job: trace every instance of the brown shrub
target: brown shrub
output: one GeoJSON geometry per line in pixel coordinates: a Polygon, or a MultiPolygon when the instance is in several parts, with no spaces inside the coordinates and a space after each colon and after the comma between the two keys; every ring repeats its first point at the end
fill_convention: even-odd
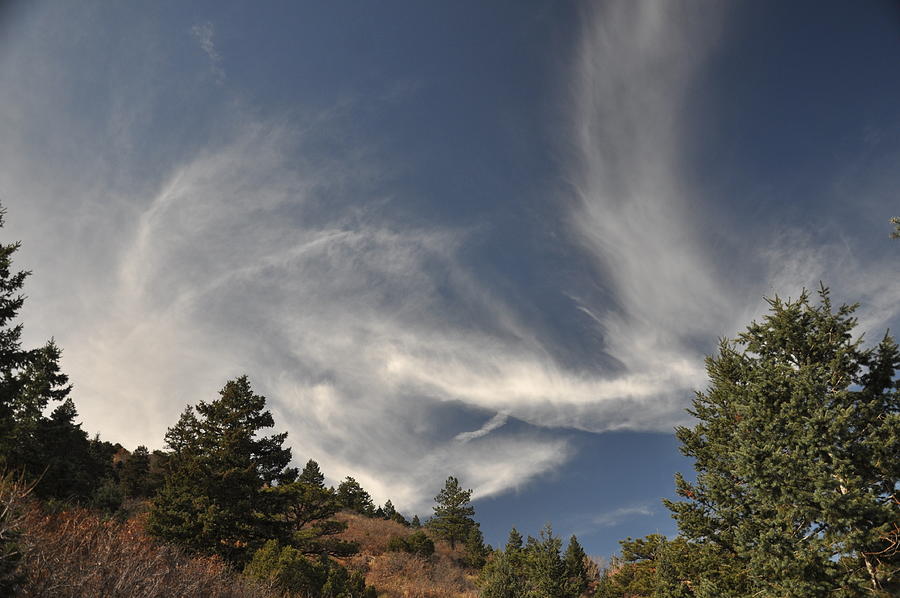
{"type": "Polygon", "coordinates": [[[244,579],[233,572],[217,557],[190,557],[175,547],[160,544],[145,534],[142,517],[121,522],[102,519],[92,512],[82,509],[74,509],[51,515],[32,504],[24,520],[24,554],[23,565],[26,581],[21,596],[39,598],[75,598],[79,597],[142,598],[206,597],[217,598],[274,598],[280,594],[244,579]]]}
{"type": "Polygon", "coordinates": [[[390,552],[380,556],[370,563],[366,581],[377,588],[380,596],[395,598],[476,598],[478,594],[472,579],[457,565],[451,560],[443,558],[426,559],[420,556],[407,553],[390,552]]]}
{"type": "Polygon", "coordinates": [[[342,513],[337,516],[349,526],[341,535],[341,539],[358,542],[361,554],[342,560],[348,568],[366,573],[366,583],[376,587],[380,598],[476,598],[478,594],[473,576],[458,564],[461,557],[461,547],[452,552],[445,542],[436,542],[436,553],[428,558],[404,552],[387,552],[387,545],[392,537],[408,538],[415,530],[393,521],[371,518],[351,513],[342,513]]]}
{"type": "Polygon", "coordinates": [[[339,537],[343,540],[357,542],[361,553],[375,556],[386,552],[388,543],[391,537],[407,538],[414,530],[394,521],[367,517],[353,513],[343,512],[336,516],[337,519],[346,523],[348,527],[339,537]]]}

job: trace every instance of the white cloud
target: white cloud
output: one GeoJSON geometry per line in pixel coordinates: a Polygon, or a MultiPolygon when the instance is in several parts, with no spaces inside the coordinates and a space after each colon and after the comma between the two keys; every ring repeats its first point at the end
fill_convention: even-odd
{"type": "Polygon", "coordinates": [[[193,25],[190,31],[192,36],[198,43],[203,51],[208,57],[210,61],[212,70],[218,81],[221,82],[225,80],[225,72],[222,63],[222,58],[217,49],[214,42],[215,29],[212,23],[208,22],[193,25]]]}
{"type": "MultiPolygon", "coordinates": [[[[481,497],[496,495],[564,464],[573,449],[551,429],[668,431],[683,420],[686,399],[705,382],[700,344],[734,330],[759,308],[759,298],[747,299],[747,288],[727,283],[705,242],[699,210],[681,173],[686,131],[681,107],[686,87],[715,37],[717,17],[683,13],[680,3],[606,3],[586,21],[573,88],[572,182],[579,199],[569,215],[573,232],[592,257],[617,306],[578,302],[586,323],[602,329],[606,352],[622,365],[615,372],[574,371],[554,360],[554,350],[511,303],[461,265],[460,249],[472,239],[469,231],[438,225],[412,227],[392,218],[390,193],[374,174],[391,168],[349,141],[343,155],[321,156],[321,138],[333,145],[337,114],[314,115],[290,125],[249,116],[238,108],[220,116],[208,143],[192,139],[176,160],[148,165],[112,154],[120,147],[139,147],[131,130],[146,106],[120,100],[96,152],[74,152],[66,169],[44,167],[45,147],[33,133],[42,115],[51,115],[53,130],[68,134],[78,116],[47,107],[36,113],[27,102],[66,96],[52,73],[21,88],[12,84],[31,71],[13,57],[0,58],[0,122],[8,133],[0,142],[0,187],[10,196],[10,234],[24,240],[23,263],[37,272],[30,282],[25,332],[38,341],[54,333],[65,351],[64,365],[76,384],[76,398],[87,428],[132,446],[142,443],[158,446],[185,403],[210,399],[227,379],[245,372],[270,401],[299,461],[315,457],[330,477],[354,476],[381,501],[390,497],[400,508],[425,509],[450,473],[481,497]],[[449,430],[439,414],[454,407],[495,414],[476,431],[449,430]],[[546,431],[511,432],[507,418],[522,420],[546,431]]],[[[839,249],[817,254],[801,238],[794,247],[776,244],[764,258],[779,285],[833,269],[839,249]]],[[[892,317],[900,290],[848,256],[838,277],[862,288],[878,321],[892,317]]],[[[221,67],[211,23],[195,26],[191,33],[217,69],[221,67]]]]}
{"type": "Polygon", "coordinates": [[[592,525],[600,527],[608,527],[618,525],[629,519],[637,517],[654,515],[654,511],[648,506],[643,504],[625,507],[622,507],[593,516],[591,519],[592,525]]]}
{"type": "Polygon", "coordinates": [[[471,440],[485,436],[491,432],[505,425],[509,418],[508,414],[500,412],[495,415],[480,428],[476,430],[457,434],[454,439],[460,442],[467,442],[471,440]]]}

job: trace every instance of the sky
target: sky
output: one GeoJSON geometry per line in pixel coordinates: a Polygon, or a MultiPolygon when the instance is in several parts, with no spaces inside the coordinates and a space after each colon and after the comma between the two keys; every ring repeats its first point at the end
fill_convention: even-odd
{"type": "Polygon", "coordinates": [[[56,338],[85,430],[126,446],[164,447],[163,435],[187,404],[212,400],[226,381],[244,373],[265,397],[299,464],[315,458],[332,484],[353,475],[380,503],[389,498],[401,511],[426,517],[448,474],[472,490],[486,541],[502,545],[511,526],[534,536],[547,521],[563,536],[575,533],[590,554],[610,556],[624,537],[678,531],[659,499],[673,496],[674,472],[691,473],[691,462],[679,454],[673,427],[692,423],[684,408],[707,383],[703,358],[766,311],[765,296],[793,297],[824,282],[838,301],[859,302],[859,329],[875,340],[900,321],[900,244],[889,239],[889,217],[900,214],[900,10],[894,2],[762,1],[415,1],[121,3],[7,2],[0,5],[0,201],[7,211],[3,242],[22,241],[16,264],[31,271],[21,318],[30,347],[56,338]]]}

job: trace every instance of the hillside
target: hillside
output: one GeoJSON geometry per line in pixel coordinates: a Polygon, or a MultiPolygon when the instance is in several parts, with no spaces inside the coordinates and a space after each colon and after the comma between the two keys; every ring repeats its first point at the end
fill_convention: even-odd
{"type": "Polygon", "coordinates": [[[373,585],[383,598],[473,598],[478,595],[475,584],[476,572],[463,568],[459,563],[462,558],[462,551],[458,548],[454,552],[445,542],[435,541],[435,553],[428,558],[413,554],[388,550],[389,540],[393,537],[408,538],[415,530],[394,521],[371,518],[343,511],[337,518],[348,526],[340,538],[359,543],[360,553],[343,560],[346,567],[366,573],[366,585],[373,585]]]}

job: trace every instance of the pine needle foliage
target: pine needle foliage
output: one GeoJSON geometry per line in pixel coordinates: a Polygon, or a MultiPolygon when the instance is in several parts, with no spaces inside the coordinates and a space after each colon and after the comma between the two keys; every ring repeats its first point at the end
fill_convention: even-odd
{"type": "Polygon", "coordinates": [[[676,429],[683,453],[695,460],[696,482],[676,476],[677,493],[688,500],[668,503],[683,535],[700,549],[713,548],[720,558],[701,571],[692,584],[697,596],[855,597],[900,595],[900,397],[895,375],[900,359],[897,344],[887,334],[874,348],[864,349],[860,338],[854,338],[856,306],[843,305],[834,310],[827,289],[821,288],[817,305],[805,291],[797,300],[771,299],[769,313],[759,322],[752,323],[735,341],[722,340],[717,354],[707,359],[710,387],[696,396],[691,412],[699,423],[676,429]]]}

